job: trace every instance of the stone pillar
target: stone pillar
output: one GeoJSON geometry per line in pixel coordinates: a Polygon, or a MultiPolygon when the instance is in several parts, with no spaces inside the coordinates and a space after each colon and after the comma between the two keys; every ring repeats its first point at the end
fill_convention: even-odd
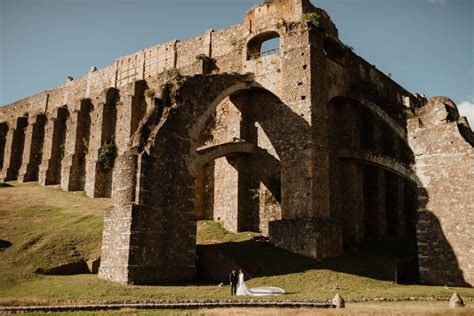
{"type": "Polygon", "coordinates": [[[130,278],[129,276],[130,238],[132,233],[131,228],[131,224],[133,217],[133,210],[135,198],[136,186],[136,178],[137,166],[139,158],[137,153],[129,152],[117,159],[117,166],[122,171],[118,180],[114,182],[114,194],[113,198],[114,206],[106,210],[104,217],[101,259],[99,271],[99,278],[122,283],[128,283],[130,278]]]}
{"type": "Polygon", "coordinates": [[[193,280],[196,275],[196,220],[193,207],[194,199],[176,197],[191,197],[193,193],[193,177],[180,162],[177,167],[171,162],[177,159],[170,147],[178,148],[180,156],[189,151],[190,145],[184,145],[178,141],[166,147],[163,142],[158,145],[164,150],[155,157],[145,154],[137,154],[131,149],[117,159],[116,166],[121,171],[114,176],[113,189],[114,207],[106,212],[104,219],[101,266],[99,272],[99,277],[111,281],[134,284],[151,284],[193,280]],[[142,173],[138,170],[148,170],[142,173]]]}
{"type": "Polygon", "coordinates": [[[2,174],[0,180],[5,181],[10,181],[18,179],[18,173],[22,163],[22,159],[24,146],[25,136],[25,129],[28,123],[28,119],[25,117],[20,117],[13,122],[10,126],[6,139],[6,148],[2,170],[2,174]]]}
{"type": "Polygon", "coordinates": [[[377,236],[384,237],[386,236],[387,224],[386,217],[385,194],[385,170],[375,167],[367,167],[364,176],[364,192],[365,190],[364,198],[366,213],[366,231],[377,236]]]}
{"type": "Polygon", "coordinates": [[[344,164],[340,166],[340,170],[339,175],[341,183],[340,190],[341,188],[342,219],[344,238],[344,243],[349,244],[358,243],[362,241],[365,235],[364,212],[363,177],[361,166],[355,162],[351,161],[344,161],[344,164]]]}
{"type": "Polygon", "coordinates": [[[79,191],[84,189],[85,177],[85,157],[89,140],[90,125],[90,111],[91,105],[90,100],[84,98],[81,102],[78,110],[72,113],[68,123],[66,140],[65,145],[65,156],[62,163],[61,172],[61,189],[68,191],[79,191]]]}
{"type": "Polygon", "coordinates": [[[403,235],[405,230],[404,209],[404,191],[404,182],[402,178],[394,174],[388,173],[386,180],[386,203],[387,231],[388,235],[392,236],[399,237],[403,235]]]}
{"type": "Polygon", "coordinates": [[[69,117],[69,112],[67,108],[63,107],[64,108],[58,108],[54,113],[50,113],[47,117],[48,118],[45,130],[45,140],[43,146],[43,153],[39,176],[39,183],[42,185],[51,185],[60,183],[61,171],[61,162],[63,158],[66,133],[66,123],[69,117]]]}
{"type": "MultiPolygon", "coordinates": [[[[363,239],[365,234],[364,215],[363,175],[361,165],[354,161],[344,160],[340,160],[337,165],[335,173],[337,176],[339,184],[339,190],[340,202],[342,207],[341,211],[344,239],[344,244],[360,243],[363,239]]],[[[339,130],[338,134],[338,145],[342,148],[348,148],[359,152],[360,148],[361,110],[356,104],[352,104],[349,100],[345,100],[342,104],[338,106],[339,110],[337,115],[340,126],[334,127],[339,130]]]]}
{"type": "Polygon", "coordinates": [[[25,146],[23,154],[22,165],[20,168],[18,182],[38,181],[39,167],[41,163],[43,146],[45,131],[46,117],[43,115],[37,115],[37,116],[30,118],[28,126],[25,133],[25,146]]]}
{"type": "Polygon", "coordinates": [[[211,161],[206,165],[201,168],[197,171],[195,185],[195,207],[196,215],[198,220],[213,220],[214,208],[214,180],[215,162],[211,161]]]}
{"type": "MultiPolygon", "coordinates": [[[[375,173],[375,189],[373,203],[375,213],[372,220],[370,220],[371,231],[381,237],[385,237],[387,233],[387,221],[386,198],[386,176],[387,172],[379,167],[375,173]]],[[[384,136],[384,123],[377,118],[374,123],[374,148],[376,153],[383,154],[385,141],[384,136]]]]}
{"type": "Polygon", "coordinates": [[[86,168],[85,191],[87,196],[92,197],[110,197],[111,195],[114,161],[116,153],[116,146],[115,135],[117,119],[117,112],[116,103],[118,98],[117,89],[110,89],[103,94],[94,109],[93,118],[91,124],[89,142],[89,149],[86,158],[86,168]]]}
{"type": "Polygon", "coordinates": [[[13,123],[8,124],[8,130],[6,135],[5,138],[5,145],[2,169],[2,173],[0,176],[0,180],[3,181],[7,181],[9,180],[8,173],[10,167],[12,152],[13,136],[14,134],[13,123]]]}
{"type": "Polygon", "coordinates": [[[225,157],[223,157],[215,160],[215,180],[214,203],[214,220],[218,222],[227,230],[233,232],[238,232],[238,187],[239,177],[238,170],[233,167],[227,160],[225,157]]]}

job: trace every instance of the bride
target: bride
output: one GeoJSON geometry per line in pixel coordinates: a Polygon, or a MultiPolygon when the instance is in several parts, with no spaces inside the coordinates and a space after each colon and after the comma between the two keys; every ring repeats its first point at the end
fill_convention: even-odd
{"type": "Polygon", "coordinates": [[[278,287],[267,286],[248,289],[244,281],[244,276],[243,272],[239,269],[238,283],[236,293],[236,295],[241,296],[257,296],[276,295],[280,295],[285,293],[286,292],[282,289],[278,287]]]}

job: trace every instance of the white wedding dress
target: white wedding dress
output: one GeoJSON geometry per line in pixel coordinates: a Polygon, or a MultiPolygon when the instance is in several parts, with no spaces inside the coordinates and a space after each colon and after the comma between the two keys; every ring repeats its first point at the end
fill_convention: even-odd
{"type": "Polygon", "coordinates": [[[242,272],[240,272],[239,275],[238,279],[238,283],[236,291],[236,295],[241,296],[257,296],[276,295],[280,295],[285,293],[285,291],[279,287],[267,286],[248,289],[244,281],[244,276],[242,272]]]}

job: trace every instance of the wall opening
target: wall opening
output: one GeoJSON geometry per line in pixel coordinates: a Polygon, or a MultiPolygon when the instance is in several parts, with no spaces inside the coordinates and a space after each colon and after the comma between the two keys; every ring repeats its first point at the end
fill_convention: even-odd
{"type": "Polygon", "coordinates": [[[281,219],[281,199],[280,162],[273,143],[277,143],[281,130],[278,118],[273,115],[277,102],[272,94],[263,90],[248,91],[246,90],[227,97],[218,105],[207,121],[198,141],[197,147],[215,146],[224,144],[244,142],[257,145],[256,152],[250,155],[246,154],[231,154],[215,159],[204,166],[197,171],[195,181],[195,207],[197,218],[218,221],[227,230],[236,232],[241,231],[261,232],[264,236],[268,235],[268,221],[281,219]]]}
{"type": "Polygon", "coordinates": [[[93,106],[90,100],[86,98],[86,100],[81,101],[81,106],[78,123],[78,129],[77,150],[76,154],[78,155],[78,166],[77,177],[78,181],[77,186],[74,190],[84,190],[85,186],[86,178],[86,156],[88,153],[90,141],[91,119],[91,113],[93,110],[93,106]]]}
{"type": "Polygon", "coordinates": [[[102,131],[102,138],[99,150],[98,172],[96,176],[96,182],[97,188],[95,189],[99,192],[97,196],[107,197],[111,196],[113,174],[113,170],[117,153],[116,140],[117,113],[118,91],[114,89],[109,89],[106,96],[106,102],[103,106],[102,131]]]}
{"type": "Polygon", "coordinates": [[[0,169],[4,168],[3,167],[4,159],[5,148],[6,144],[6,139],[8,131],[8,125],[7,123],[4,123],[0,124],[0,169]]]}
{"type": "Polygon", "coordinates": [[[41,164],[43,155],[43,148],[45,133],[45,127],[47,120],[46,116],[43,114],[41,114],[36,117],[36,121],[34,124],[33,129],[31,149],[30,156],[30,170],[27,170],[24,181],[38,181],[39,172],[39,168],[41,164]]]}
{"type": "Polygon", "coordinates": [[[45,184],[50,185],[55,184],[59,184],[61,179],[61,163],[64,157],[65,151],[65,144],[67,128],[67,121],[70,115],[68,110],[65,106],[58,109],[57,112],[57,118],[54,123],[54,127],[50,162],[50,175],[47,180],[45,184]]]}
{"type": "Polygon", "coordinates": [[[25,130],[28,125],[28,117],[19,117],[17,121],[16,129],[14,130],[13,137],[9,167],[7,171],[7,176],[5,181],[11,180],[15,180],[18,178],[19,170],[22,164],[24,147],[25,143],[25,130]]]}
{"type": "Polygon", "coordinates": [[[256,36],[249,41],[247,45],[247,60],[258,59],[258,58],[279,53],[281,45],[280,41],[280,37],[278,33],[273,31],[269,32],[262,33],[256,36]]]}

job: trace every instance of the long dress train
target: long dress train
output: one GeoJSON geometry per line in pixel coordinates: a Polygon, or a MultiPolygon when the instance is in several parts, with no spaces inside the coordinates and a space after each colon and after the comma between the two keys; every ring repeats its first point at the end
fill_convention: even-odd
{"type": "Polygon", "coordinates": [[[237,288],[236,293],[236,295],[241,296],[257,296],[276,295],[280,295],[285,293],[285,291],[279,287],[267,286],[248,289],[244,281],[244,276],[242,272],[240,272],[239,275],[237,288]]]}

